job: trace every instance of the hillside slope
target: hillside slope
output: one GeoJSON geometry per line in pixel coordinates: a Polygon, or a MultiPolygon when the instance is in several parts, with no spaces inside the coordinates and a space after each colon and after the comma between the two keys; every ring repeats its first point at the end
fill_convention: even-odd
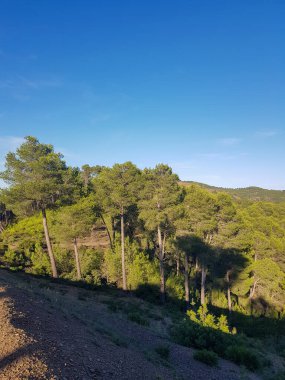
{"type": "Polygon", "coordinates": [[[257,375],[246,373],[232,363],[220,359],[219,367],[212,368],[194,360],[192,356],[193,350],[172,343],[167,334],[168,319],[161,315],[159,309],[133,297],[121,295],[115,299],[134,309],[148,311],[149,326],[142,326],[129,320],[121,313],[115,312],[113,307],[114,297],[106,292],[89,291],[69,286],[56,284],[48,280],[31,278],[23,274],[12,274],[0,269],[0,323],[1,327],[0,352],[0,380],[35,379],[86,379],[190,379],[205,379],[236,380],[243,378],[258,379],[257,375]],[[157,352],[159,347],[169,347],[169,359],[163,359],[157,352]]]}
{"type": "Polygon", "coordinates": [[[184,186],[188,186],[192,184],[196,184],[210,191],[217,192],[225,192],[231,195],[236,198],[239,198],[243,200],[258,201],[263,201],[274,202],[278,203],[281,202],[285,202],[285,190],[271,190],[253,186],[244,188],[229,188],[217,187],[197,182],[191,181],[181,181],[180,183],[184,186]]]}

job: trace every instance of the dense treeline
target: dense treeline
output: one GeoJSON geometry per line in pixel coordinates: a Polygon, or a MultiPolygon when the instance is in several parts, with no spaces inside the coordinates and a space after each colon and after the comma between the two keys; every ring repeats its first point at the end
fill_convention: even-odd
{"type": "Polygon", "coordinates": [[[217,187],[208,185],[201,183],[190,181],[182,181],[181,184],[185,186],[188,186],[192,184],[196,184],[204,188],[213,192],[224,192],[229,194],[237,200],[245,202],[243,203],[248,203],[248,201],[257,201],[276,202],[278,203],[285,202],[285,190],[271,190],[253,186],[249,187],[241,188],[229,188],[217,187]]]}
{"type": "MultiPolygon", "coordinates": [[[[188,309],[196,309],[200,305],[233,311],[248,315],[262,315],[273,318],[284,317],[285,259],[285,203],[255,202],[240,203],[224,192],[213,193],[197,185],[181,186],[178,178],[167,165],[159,164],[153,169],[140,170],[130,162],[107,167],[83,165],[82,169],[68,167],[60,154],[56,153],[51,145],[41,144],[36,138],[28,137],[15,153],[9,153],[6,158],[6,170],[1,173],[1,177],[9,186],[1,190],[0,226],[1,236],[1,264],[12,269],[23,269],[29,273],[49,275],[96,284],[108,283],[127,290],[133,290],[155,298],[158,294],[162,302],[169,300],[186,304],[188,309]]],[[[192,320],[197,319],[197,314],[188,312],[192,320]]]]}

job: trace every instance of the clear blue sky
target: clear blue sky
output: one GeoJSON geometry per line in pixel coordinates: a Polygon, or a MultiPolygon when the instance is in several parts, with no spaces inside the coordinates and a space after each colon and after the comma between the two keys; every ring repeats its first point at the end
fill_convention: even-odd
{"type": "Polygon", "coordinates": [[[115,162],[132,161],[141,167],[154,165],[160,162],[168,163],[185,180],[194,180],[220,186],[239,187],[254,185],[285,190],[285,0],[279,0],[219,0],[119,0],[0,0],[0,163],[2,167],[5,153],[19,144],[24,135],[36,135],[41,141],[51,143],[64,154],[68,164],[79,166],[85,163],[110,165],[115,162]]]}

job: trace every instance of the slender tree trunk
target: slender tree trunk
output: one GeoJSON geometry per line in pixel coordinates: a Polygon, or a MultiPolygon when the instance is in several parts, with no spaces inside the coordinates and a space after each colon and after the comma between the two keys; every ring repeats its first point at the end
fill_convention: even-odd
{"type": "Polygon", "coordinates": [[[112,232],[112,241],[115,242],[116,236],[115,225],[115,221],[114,217],[111,218],[112,232]]]}
{"type": "Polygon", "coordinates": [[[102,214],[100,214],[101,219],[107,231],[108,236],[110,245],[110,247],[113,251],[113,240],[112,240],[110,232],[108,227],[102,214]]]}
{"type": "Polygon", "coordinates": [[[180,254],[179,252],[176,260],[176,276],[178,277],[180,273],[180,254]]]}
{"type": "Polygon", "coordinates": [[[230,279],[230,274],[228,270],[226,274],[227,286],[227,293],[228,309],[231,314],[232,308],[231,296],[230,279]]]}
{"type": "Polygon", "coordinates": [[[253,298],[255,294],[256,286],[258,282],[257,280],[254,280],[254,284],[253,285],[250,289],[250,292],[249,297],[251,301],[252,299],[253,298]]]}
{"type": "Polygon", "coordinates": [[[185,300],[187,309],[189,308],[190,304],[190,299],[189,282],[189,265],[188,254],[189,253],[185,252],[184,260],[184,274],[185,292],[185,300]]]}
{"type": "Polygon", "coordinates": [[[125,267],[125,245],[124,226],[124,217],[123,210],[122,208],[121,215],[121,252],[122,270],[123,288],[123,290],[127,290],[126,270],[125,267]]]}
{"type": "Polygon", "coordinates": [[[202,265],[201,270],[201,305],[204,305],[205,301],[205,291],[206,277],[207,271],[204,265],[202,265]]]}
{"type": "Polygon", "coordinates": [[[74,246],[74,250],[76,266],[77,275],[77,279],[80,280],[82,279],[81,270],[81,268],[79,256],[77,243],[77,239],[75,237],[73,242],[74,246]]]}
{"type": "Polygon", "coordinates": [[[48,227],[46,214],[46,210],[43,208],[42,210],[43,224],[46,242],[49,256],[51,265],[52,272],[52,276],[55,278],[59,277],[58,276],[55,259],[54,256],[50,239],[48,227]]]}
{"type": "Polygon", "coordinates": [[[162,236],[160,226],[158,226],[158,234],[159,254],[159,258],[160,278],[160,294],[161,302],[164,303],[165,301],[165,277],[164,258],[164,245],[162,240],[162,236]]]}

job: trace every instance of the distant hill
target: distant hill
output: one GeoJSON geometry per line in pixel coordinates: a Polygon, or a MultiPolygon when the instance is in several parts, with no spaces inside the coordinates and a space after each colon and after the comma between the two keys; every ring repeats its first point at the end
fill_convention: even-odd
{"type": "Polygon", "coordinates": [[[196,184],[210,191],[217,192],[224,192],[228,193],[234,197],[244,200],[257,201],[266,201],[279,203],[280,202],[285,202],[285,190],[270,190],[252,186],[253,187],[239,188],[227,188],[217,187],[197,182],[191,181],[181,181],[182,186],[188,186],[192,184],[196,184]]]}

